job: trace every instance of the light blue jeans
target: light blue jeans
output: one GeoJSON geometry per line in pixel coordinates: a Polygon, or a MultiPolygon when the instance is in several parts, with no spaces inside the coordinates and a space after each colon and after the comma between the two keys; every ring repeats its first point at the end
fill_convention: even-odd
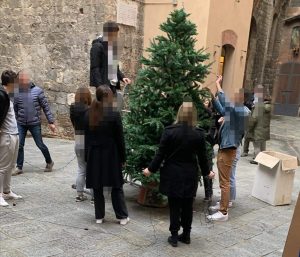
{"type": "Polygon", "coordinates": [[[78,165],[76,183],[76,189],[78,193],[83,193],[86,182],[86,165],[84,153],[84,149],[81,148],[76,145],[75,146],[75,151],[77,159],[78,165]]]}
{"type": "Polygon", "coordinates": [[[241,154],[241,147],[238,147],[236,152],[236,156],[232,164],[232,166],[230,178],[230,201],[234,201],[236,198],[236,172],[237,164],[240,158],[241,154]]]}

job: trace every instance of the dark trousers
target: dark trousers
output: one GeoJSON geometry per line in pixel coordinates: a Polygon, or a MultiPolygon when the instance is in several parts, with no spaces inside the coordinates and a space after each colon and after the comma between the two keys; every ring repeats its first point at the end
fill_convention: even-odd
{"type": "MultiPolygon", "coordinates": [[[[123,219],[128,217],[128,213],[125,201],[124,192],[122,187],[120,188],[112,188],[111,191],[111,199],[113,208],[117,219],[123,219]]],[[[103,219],[105,215],[105,199],[103,193],[103,188],[101,189],[97,189],[93,189],[94,193],[94,197],[95,215],[96,219],[103,219]]]]}
{"type": "Polygon", "coordinates": [[[178,198],[168,197],[169,206],[170,212],[170,225],[169,229],[172,234],[176,234],[180,230],[180,226],[183,227],[183,231],[188,234],[191,230],[191,226],[193,217],[193,198],[178,198]]]}
{"type": "Polygon", "coordinates": [[[26,135],[28,130],[29,130],[37,146],[41,151],[45,159],[46,163],[51,163],[52,161],[49,151],[47,147],[44,143],[42,139],[41,129],[41,125],[22,125],[18,124],[19,138],[20,141],[17,162],[17,167],[20,169],[24,168],[23,167],[24,159],[24,148],[26,135]]]}
{"type": "Polygon", "coordinates": [[[213,180],[205,177],[203,177],[204,186],[205,192],[205,197],[208,198],[212,197],[213,193],[213,180]]]}
{"type": "Polygon", "coordinates": [[[249,150],[250,141],[253,141],[249,139],[250,138],[245,137],[243,147],[243,153],[244,153],[248,154],[249,150]]]}

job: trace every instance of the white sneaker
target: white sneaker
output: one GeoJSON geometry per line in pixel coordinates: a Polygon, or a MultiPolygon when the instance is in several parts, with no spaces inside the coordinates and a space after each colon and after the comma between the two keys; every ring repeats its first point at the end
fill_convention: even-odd
{"type": "Polygon", "coordinates": [[[212,215],[208,215],[207,218],[212,221],[227,221],[228,219],[228,212],[225,216],[222,212],[219,211],[217,212],[216,213],[212,215]]]}
{"type": "MultiPolygon", "coordinates": [[[[215,206],[210,206],[209,209],[211,211],[219,211],[220,207],[220,201],[217,201],[215,206]]],[[[233,202],[231,201],[229,201],[229,203],[228,207],[231,208],[233,206],[233,202]]]]}
{"type": "Polygon", "coordinates": [[[0,206],[5,207],[9,206],[9,205],[4,199],[1,195],[0,198],[0,206]]]}
{"type": "Polygon", "coordinates": [[[126,225],[130,220],[130,218],[128,217],[124,219],[121,219],[120,221],[120,225],[126,225]]]}
{"type": "Polygon", "coordinates": [[[103,219],[96,219],[96,224],[102,224],[103,223],[103,219]]]}
{"type": "Polygon", "coordinates": [[[15,200],[22,199],[22,196],[16,194],[12,191],[9,191],[11,192],[7,194],[3,193],[3,197],[5,200],[9,200],[11,199],[15,200]]]}

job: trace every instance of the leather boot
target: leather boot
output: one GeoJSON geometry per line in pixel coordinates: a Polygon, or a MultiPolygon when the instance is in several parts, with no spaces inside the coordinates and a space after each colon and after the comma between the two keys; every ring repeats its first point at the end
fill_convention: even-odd
{"type": "Polygon", "coordinates": [[[181,243],[189,244],[191,243],[190,236],[190,231],[183,231],[183,233],[178,236],[178,241],[183,242],[181,243]]]}
{"type": "Polygon", "coordinates": [[[169,244],[173,246],[173,247],[177,247],[178,243],[178,232],[173,232],[170,234],[172,234],[168,239],[169,244]]]}

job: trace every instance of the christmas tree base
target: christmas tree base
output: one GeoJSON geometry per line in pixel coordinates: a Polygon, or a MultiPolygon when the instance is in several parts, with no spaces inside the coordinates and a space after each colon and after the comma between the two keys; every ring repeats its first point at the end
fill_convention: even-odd
{"type": "Polygon", "coordinates": [[[144,185],[140,187],[140,189],[137,201],[140,205],[150,207],[163,208],[167,207],[168,204],[167,197],[166,197],[159,193],[158,188],[157,186],[152,186],[154,185],[148,186],[144,186],[144,185]]]}

